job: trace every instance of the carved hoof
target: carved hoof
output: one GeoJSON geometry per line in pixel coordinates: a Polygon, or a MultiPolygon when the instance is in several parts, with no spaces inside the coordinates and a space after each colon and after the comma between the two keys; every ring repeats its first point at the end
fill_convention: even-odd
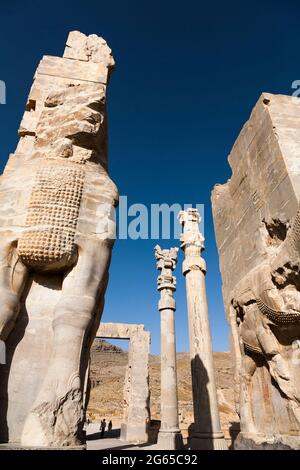
{"type": "Polygon", "coordinates": [[[21,439],[21,445],[28,447],[45,447],[49,446],[49,440],[48,440],[38,416],[32,413],[31,413],[26,420],[23,431],[21,439]]]}
{"type": "MultiPolygon", "coordinates": [[[[30,447],[56,447],[77,446],[82,444],[81,439],[81,431],[83,423],[83,409],[80,389],[70,389],[67,393],[59,398],[57,396],[54,401],[41,403],[31,411],[26,420],[22,435],[21,441],[22,445],[30,447]]],[[[76,374],[74,374],[72,382],[76,381],[76,374]]]]}

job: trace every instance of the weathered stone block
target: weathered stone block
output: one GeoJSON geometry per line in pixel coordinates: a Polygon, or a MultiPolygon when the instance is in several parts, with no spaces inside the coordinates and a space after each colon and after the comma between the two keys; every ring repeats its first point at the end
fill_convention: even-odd
{"type": "Polygon", "coordinates": [[[37,74],[42,75],[72,79],[105,84],[107,83],[108,75],[108,70],[106,66],[101,63],[89,62],[75,61],[71,59],[48,56],[44,56],[37,69],[37,74]]]}

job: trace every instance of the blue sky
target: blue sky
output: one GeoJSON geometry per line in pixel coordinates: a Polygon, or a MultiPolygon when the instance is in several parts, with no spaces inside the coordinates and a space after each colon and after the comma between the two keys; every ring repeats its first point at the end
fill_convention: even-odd
{"type": "MultiPolygon", "coordinates": [[[[1,170],[6,163],[9,153],[14,151],[17,141],[17,130],[35,69],[42,55],[62,55],[67,34],[71,30],[79,30],[87,34],[95,33],[104,37],[112,48],[117,67],[111,81],[108,100],[110,145],[109,150],[110,172],[122,195],[127,195],[129,204],[143,203],[150,207],[150,203],[203,203],[205,207],[205,226],[207,274],[207,286],[214,350],[228,350],[228,330],[225,319],[221,291],[221,282],[211,214],[210,193],[215,183],[225,182],[230,176],[227,156],[242,126],[262,91],[292,94],[291,83],[300,77],[299,19],[299,1],[262,1],[240,2],[228,0],[211,2],[193,1],[122,1],[80,0],[51,2],[2,0],[0,7],[0,79],[7,83],[7,105],[0,105],[1,141],[1,170]]],[[[152,352],[159,353],[159,314],[157,310],[156,273],[153,249],[158,240],[117,240],[114,251],[103,320],[144,324],[152,333],[152,352]]],[[[176,319],[178,351],[188,351],[187,319],[184,279],[181,274],[182,253],[176,271],[178,289],[176,293],[177,306],[176,319]]],[[[167,247],[178,243],[164,240],[160,245],[167,247]]]]}

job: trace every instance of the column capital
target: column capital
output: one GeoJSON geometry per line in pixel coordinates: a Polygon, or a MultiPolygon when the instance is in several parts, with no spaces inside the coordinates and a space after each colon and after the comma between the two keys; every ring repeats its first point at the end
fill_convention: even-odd
{"type": "Polygon", "coordinates": [[[177,247],[168,249],[163,249],[158,245],[156,245],[154,249],[155,251],[155,257],[157,261],[157,269],[161,271],[162,275],[168,273],[172,271],[176,268],[177,259],[178,255],[178,249],[177,247]]]}
{"type": "Polygon", "coordinates": [[[194,247],[199,249],[200,253],[204,248],[204,238],[199,229],[199,225],[201,221],[200,215],[197,209],[193,208],[190,208],[185,211],[180,211],[178,215],[179,222],[183,225],[183,231],[180,238],[181,244],[181,248],[185,251],[186,247],[194,247]]]}
{"type": "Polygon", "coordinates": [[[157,290],[160,291],[164,289],[168,289],[172,291],[172,292],[176,290],[176,277],[171,275],[165,274],[161,274],[157,279],[157,290]]]}
{"type": "Polygon", "coordinates": [[[162,249],[158,244],[155,248],[155,257],[157,261],[157,269],[161,272],[157,279],[157,288],[161,295],[158,306],[158,310],[161,311],[167,309],[176,310],[176,305],[175,301],[173,297],[173,293],[176,289],[176,277],[171,274],[176,267],[178,252],[178,248],[162,249]]]}
{"type": "Polygon", "coordinates": [[[176,278],[172,274],[172,273],[176,267],[178,252],[178,248],[163,249],[158,245],[156,245],[154,250],[155,254],[157,269],[161,272],[157,279],[157,287],[160,292],[165,289],[169,289],[171,291],[170,295],[172,295],[172,291],[176,291],[176,278]]]}

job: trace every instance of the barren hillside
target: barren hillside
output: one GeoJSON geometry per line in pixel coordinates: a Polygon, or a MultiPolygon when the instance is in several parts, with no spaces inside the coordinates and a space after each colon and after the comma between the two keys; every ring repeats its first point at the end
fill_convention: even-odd
{"type": "MultiPolygon", "coordinates": [[[[105,417],[113,420],[115,424],[121,422],[122,418],[123,396],[123,390],[128,353],[102,340],[95,340],[92,348],[91,361],[91,377],[92,387],[88,413],[89,417],[97,421],[105,417]]],[[[229,429],[233,423],[239,421],[234,409],[233,372],[229,352],[216,352],[214,356],[219,404],[222,427],[228,438],[229,429]]],[[[188,353],[177,353],[180,425],[184,431],[192,421],[192,403],[190,362],[188,353]]],[[[151,419],[159,419],[160,407],[160,356],[150,356],[151,419]]]]}

